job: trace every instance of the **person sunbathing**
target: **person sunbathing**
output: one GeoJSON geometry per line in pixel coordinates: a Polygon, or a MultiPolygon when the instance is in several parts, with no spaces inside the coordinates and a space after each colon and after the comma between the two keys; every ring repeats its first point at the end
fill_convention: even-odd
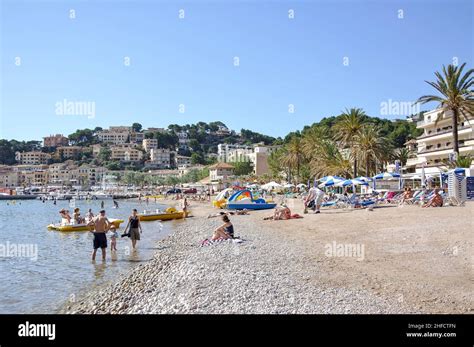
{"type": "Polygon", "coordinates": [[[249,215],[249,213],[247,209],[242,209],[244,210],[228,211],[222,211],[215,214],[212,214],[208,215],[208,218],[213,218],[222,216],[227,215],[249,215]]]}
{"type": "Polygon", "coordinates": [[[406,188],[404,193],[400,202],[400,205],[402,205],[407,201],[411,200],[413,196],[413,192],[411,188],[412,187],[407,187],[409,188],[406,188]]]}
{"type": "Polygon", "coordinates": [[[432,198],[425,204],[421,207],[442,207],[443,205],[443,199],[441,195],[440,196],[439,191],[440,190],[436,189],[432,198]]]}
{"type": "Polygon", "coordinates": [[[300,215],[296,214],[291,214],[291,210],[286,206],[282,205],[282,206],[275,208],[273,216],[265,217],[264,220],[285,220],[297,218],[302,218],[300,215]]]}
{"type": "Polygon", "coordinates": [[[230,239],[234,238],[234,232],[233,225],[230,221],[229,217],[227,215],[223,215],[222,219],[224,222],[224,224],[215,230],[213,235],[211,239],[213,241],[220,239],[230,239]]]}

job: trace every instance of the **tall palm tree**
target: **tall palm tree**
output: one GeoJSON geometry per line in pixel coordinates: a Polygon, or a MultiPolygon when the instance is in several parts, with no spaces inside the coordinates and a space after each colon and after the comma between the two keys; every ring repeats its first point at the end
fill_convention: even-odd
{"type": "Polygon", "coordinates": [[[322,142],[317,156],[312,156],[309,163],[310,173],[312,176],[319,177],[331,175],[337,175],[345,177],[351,176],[350,175],[352,168],[350,161],[343,156],[335,142],[331,140],[326,140],[322,142]]]}
{"type": "Polygon", "coordinates": [[[442,95],[426,95],[419,98],[416,103],[424,104],[431,102],[438,102],[438,107],[441,111],[437,118],[436,123],[446,114],[450,116],[452,121],[453,142],[454,142],[453,148],[455,153],[459,154],[458,131],[458,125],[460,121],[474,115],[474,91],[472,88],[474,85],[474,76],[470,76],[474,73],[474,69],[469,69],[463,76],[463,70],[466,64],[464,62],[460,67],[452,65],[448,65],[447,69],[443,64],[443,74],[435,72],[437,78],[436,82],[424,81],[437,90],[442,95]]]}
{"type": "Polygon", "coordinates": [[[341,145],[349,148],[350,152],[352,158],[354,163],[353,170],[353,174],[354,178],[357,177],[357,148],[355,145],[354,139],[364,125],[365,121],[366,114],[362,109],[358,108],[351,108],[350,110],[346,109],[342,114],[342,118],[334,125],[335,139],[340,142],[341,145]]]}
{"type": "Polygon", "coordinates": [[[300,167],[304,158],[302,149],[301,138],[296,136],[294,136],[285,146],[286,151],[282,159],[282,163],[287,166],[291,171],[291,169],[296,169],[296,180],[298,180],[300,175],[300,167]]]}
{"type": "Polygon", "coordinates": [[[303,153],[305,157],[310,158],[317,156],[321,149],[322,144],[325,140],[329,139],[329,129],[324,126],[313,126],[303,133],[301,144],[303,153]]]}
{"type": "Polygon", "coordinates": [[[387,143],[384,138],[380,134],[380,129],[375,126],[371,125],[365,125],[359,131],[354,138],[354,142],[361,162],[365,164],[365,172],[366,176],[370,176],[371,172],[371,168],[375,168],[376,161],[384,161],[385,149],[387,147],[387,143]]]}

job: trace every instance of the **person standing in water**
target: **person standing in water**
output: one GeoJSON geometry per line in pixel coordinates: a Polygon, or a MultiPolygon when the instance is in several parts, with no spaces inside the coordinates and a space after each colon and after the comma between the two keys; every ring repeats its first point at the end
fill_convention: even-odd
{"type": "Polygon", "coordinates": [[[101,201],[101,209],[104,209],[105,204],[104,201],[101,201]]]}
{"type": "Polygon", "coordinates": [[[137,214],[137,210],[133,208],[132,213],[132,214],[129,218],[129,220],[125,230],[129,229],[128,235],[131,239],[132,243],[132,249],[135,250],[136,248],[136,242],[141,239],[140,238],[140,234],[142,233],[142,229],[139,217],[137,214]]]}
{"type": "Polygon", "coordinates": [[[105,210],[101,210],[98,216],[94,217],[92,221],[87,224],[90,226],[94,226],[94,230],[90,230],[94,234],[93,245],[92,261],[95,261],[97,249],[101,247],[102,255],[102,260],[105,261],[106,257],[107,242],[106,233],[111,229],[115,229],[115,226],[111,224],[105,215],[105,210]]]}
{"type": "Polygon", "coordinates": [[[189,205],[188,201],[187,203],[187,199],[188,198],[184,197],[183,202],[183,217],[186,218],[187,216],[187,208],[189,205]]]}

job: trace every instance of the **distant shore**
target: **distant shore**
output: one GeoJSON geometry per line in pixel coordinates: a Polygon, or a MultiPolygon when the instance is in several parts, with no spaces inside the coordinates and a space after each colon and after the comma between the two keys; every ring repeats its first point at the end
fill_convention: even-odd
{"type": "MultiPolygon", "coordinates": [[[[470,280],[472,245],[469,235],[469,216],[473,214],[474,203],[458,208],[422,209],[417,206],[377,208],[372,211],[354,211],[324,210],[320,215],[308,214],[302,219],[283,221],[263,221],[264,216],[271,215],[272,211],[252,212],[250,216],[231,216],[237,234],[247,241],[240,244],[227,243],[200,247],[200,241],[211,235],[213,229],[222,223],[218,218],[207,219],[207,214],[218,212],[206,203],[192,202],[191,210],[193,215],[190,219],[172,221],[173,234],[158,243],[155,257],[149,262],[138,266],[115,282],[86,294],[76,303],[66,303],[59,311],[63,313],[335,313],[472,313],[474,309],[470,280]],[[328,256],[326,247],[334,243],[364,245],[365,253],[363,258],[328,256]]],[[[289,201],[293,211],[302,213],[300,200],[289,201]]],[[[171,204],[177,201],[162,201],[171,204]]]]}

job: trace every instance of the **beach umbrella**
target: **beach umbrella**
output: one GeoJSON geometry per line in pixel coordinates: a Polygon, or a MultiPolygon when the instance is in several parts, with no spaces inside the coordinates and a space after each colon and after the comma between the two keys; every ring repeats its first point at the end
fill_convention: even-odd
{"type": "Polygon", "coordinates": [[[328,187],[333,186],[337,184],[346,180],[345,178],[337,176],[325,176],[318,181],[323,182],[318,185],[318,187],[322,188],[323,187],[328,187]]]}
{"type": "Polygon", "coordinates": [[[342,187],[350,186],[363,185],[368,185],[368,182],[363,181],[359,179],[348,179],[335,184],[335,186],[342,187]]]}
{"type": "Polygon", "coordinates": [[[400,174],[396,173],[390,173],[386,172],[384,173],[380,173],[374,176],[373,179],[376,180],[381,180],[379,179],[387,180],[396,178],[400,178],[400,174]]]}
{"type": "Polygon", "coordinates": [[[263,190],[264,189],[280,188],[283,186],[273,181],[271,182],[270,182],[266,184],[262,185],[263,190]]]}
{"type": "Polygon", "coordinates": [[[358,180],[366,182],[371,182],[373,179],[371,177],[359,176],[361,177],[357,177],[356,180],[358,180]]]}

